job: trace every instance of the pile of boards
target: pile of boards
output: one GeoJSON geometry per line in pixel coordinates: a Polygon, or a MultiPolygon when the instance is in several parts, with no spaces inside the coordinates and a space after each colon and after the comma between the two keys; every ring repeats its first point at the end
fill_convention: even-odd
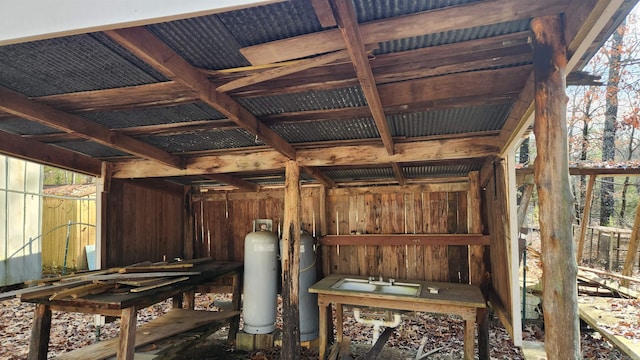
{"type": "Polygon", "coordinates": [[[178,261],[170,263],[164,262],[157,263],[147,262],[139,263],[124,267],[93,271],[27,281],[24,288],[0,294],[0,300],[16,297],[25,300],[46,297],[51,301],[68,297],[79,298],[84,296],[105,293],[143,292],[188,280],[193,276],[201,275],[199,271],[193,271],[194,265],[212,261],[209,257],[184,261],[178,261]]]}

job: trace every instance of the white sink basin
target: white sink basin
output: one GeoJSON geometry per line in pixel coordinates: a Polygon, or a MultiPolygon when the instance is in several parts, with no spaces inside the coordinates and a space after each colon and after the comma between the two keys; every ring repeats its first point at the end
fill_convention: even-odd
{"type": "Polygon", "coordinates": [[[371,281],[364,279],[346,278],[342,278],[332,285],[331,288],[335,289],[352,291],[357,292],[362,292],[386,294],[410,296],[416,297],[420,295],[422,286],[423,285],[415,283],[399,282],[389,283],[378,281],[371,281]]]}

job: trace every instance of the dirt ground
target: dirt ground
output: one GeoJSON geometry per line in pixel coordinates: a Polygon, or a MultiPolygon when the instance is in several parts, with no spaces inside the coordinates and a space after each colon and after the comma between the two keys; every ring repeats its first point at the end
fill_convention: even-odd
{"type": "MultiPolygon", "coordinates": [[[[386,343],[381,359],[397,360],[414,359],[422,342],[424,351],[437,350],[426,359],[443,360],[461,359],[463,322],[457,318],[423,313],[408,313],[403,316],[403,321],[386,343]]],[[[64,313],[53,311],[49,359],[55,358],[58,354],[94,343],[98,337],[101,341],[118,335],[119,321],[107,324],[100,328],[99,335],[93,323],[93,316],[75,313],[64,313]]],[[[11,360],[26,359],[34,309],[32,305],[13,299],[0,302],[0,360],[11,360]]],[[[226,328],[222,329],[198,341],[186,342],[187,346],[176,353],[173,359],[240,359],[263,360],[279,359],[279,348],[250,352],[238,351],[226,344],[226,328]]],[[[514,346],[507,332],[494,315],[490,316],[490,359],[521,360],[523,356],[520,349],[514,346]]],[[[582,330],[582,346],[583,359],[629,360],[596,332],[585,326],[582,330]]],[[[371,347],[372,328],[355,322],[348,314],[345,318],[344,334],[351,338],[352,359],[361,358],[371,347]]],[[[165,313],[171,308],[169,300],[138,311],[138,327],[165,313]]],[[[216,311],[215,302],[229,302],[230,294],[210,294],[196,296],[196,309],[216,311]]],[[[544,329],[541,319],[527,321],[523,329],[524,340],[544,341],[544,329]]],[[[539,260],[530,257],[527,264],[527,278],[534,283],[541,275],[539,260]]],[[[318,359],[317,350],[303,349],[301,359],[318,359]]],[[[539,248],[539,242],[534,232],[528,235],[527,244],[539,248]]],[[[155,352],[161,344],[152,344],[144,349],[155,352]]],[[[280,318],[277,323],[281,327],[280,318]]]]}

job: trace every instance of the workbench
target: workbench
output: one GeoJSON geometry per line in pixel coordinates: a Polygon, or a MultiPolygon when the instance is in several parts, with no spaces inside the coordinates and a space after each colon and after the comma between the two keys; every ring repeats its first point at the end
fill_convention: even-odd
{"type": "MultiPolygon", "coordinates": [[[[36,304],[29,347],[28,360],[46,360],[51,327],[52,310],[83,313],[117,317],[121,318],[117,355],[118,360],[132,360],[134,356],[137,316],[138,310],[171,298],[175,300],[181,299],[185,293],[187,297],[195,295],[195,289],[200,285],[208,283],[225,276],[233,276],[233,291],[232,310],[240,310],[240,304],[242,269],[242,264],[227,262],[208,262],[194,265],[189,271],[194,273],[187,280],[141,292],[105,293],[74,298],[70,297],[50,299],[48,295],[23,299],[21,301],[36,304]]],[[[235,335],[239,325],[239,315],[232,319],[230,333],[235,335]]],[[[192,300],[186,302],[193,304],[192,300]]]]}
{"type": "Polygon", "coordinates": [[[488,327],[486,319],[486,303],[478,286],[463,284],[417,281],[406,281],[409,282],[422,284],[421,292],[416,296],[387,294],[337,289],[331,287],[343,278],[356,278],[365,279],[367,277],[335,274],[324,278],[312,286],[308,291],[318,294],[319,316],[319,349],[320,359],[323,360],[327,350],[330,320],[328,310],[329,305],[334,304],[336,312],[337,337],[336,342],[341,343],[343,336],[343,305],[406,311],[414,311],[452,315],[457,315],[465,321],[464,330],[464,360],[474,360],[474,346],[475,322],[479,324],[478,335],[479,348],[486,348],[481,353],[480,358],[488,357],[488,331],[479,327],[488,327]],[[438,294],[430,292],[429,288],[438,288],[438,294]]]}

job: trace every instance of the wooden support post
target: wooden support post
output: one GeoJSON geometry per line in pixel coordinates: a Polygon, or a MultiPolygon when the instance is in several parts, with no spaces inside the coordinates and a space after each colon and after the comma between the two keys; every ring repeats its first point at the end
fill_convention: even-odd
{"type": "MultiPolygon", "coordinates": [[[[241,311],[241,301],[242,281],[243,273],[239,271],[232,274],[232,300],[231,305],[233,311],[241,311]]],[[[238,333],[240,321],[240,313],[230,320],[230,324],[228,336],[228,343],[235,341],[236,335],[238,333]]]]}
{"type": "Polygon", "coordinates": [[[488,312],[487,308],[478,308],[476,311],[476,321],[478,328],[477,332],[478,342],[478,350],[479,360],[490,360],[489,341],[489,319],[488,312]]]}
{"type": "Polygon", "coordinates": [[[97,196],[96,233],[97,237],[96,242],[96,267],[100,269],[106,268],[110,266],[110,260],[107,254],[108,250],[107,245],[109,217],[108,210],[109,195],[111,184],[113,170],[113,166],[106,161],[102,163],[101,176],[97,182],[97,196]]]}
{"type": "Polygon", "coordinates": [[[194,216],[192,203],[191,199],[192,190],[192,186],[185,186],[183,193],[183,237],[182,241],[183,245],[183,259],[194,259],[194,216]]]}
{"type": "Polygon", "coordinates": [[[334,306],[335,306],[336,326],[336,342],[340,343],[343,339],[344,335],[344,328],[343,305],[340,303],[335,303],[334,306]]]}
{"type": "Polygon", "coordinates": [[[186,291],[183,293],[183,302],[185,306],[184,305],[185,308],[190,310],[194,310],[195,306],[195,289],[191,289],[186,291]]]}
{"type": "Polygon", "coordinates": [[[464,323],[463,346],[464,347],[463,356],[464,360],[474,360],[474,349],[475,345],[474,341],[475,329],[475,319],[465,319],[464,323]]]}
{"type": "MultiPolygon", "coordinates": [[[[634,260],[638,250],[640,242],[640,202],[636,208],[636,212],[633,229],[631,234],[623,268],[622,275],[626,276],[631,277],[633,269],[634,264],[634,260]]],[[[626,280],[622,280],[621,285],[625,287],[629,287],[629,280],[624,279],[626,280]]]]}
{"type": "Polygon", "coordinates": [[[564,26],[561,16],[546,16],[532,19],[531,26],[534,35],[533,46],[535,97],[535,114],[534,131],[538,153],[535,163],[535,181],[537,186],[540,212],[540,230],[542,254],[543,284],[543,299],[545,330],[545,347],[547,355],[550,359],[581,359],[578,309],[577,302],[577,267],[575,247],[572,236],[573,210],[574,199],[571,190],[568,167],[568,155],[566,113],[566,72],[567,56],[563,33],[564,26]]]}
{"type": "Polygon", "coordinates": [[[581,223],[581,228],[580,235],[577,247],[577,261],[579,264],[582,263],[583,251],[586,233],[588,228],[588,224],[590,220],[590,210],[592,201],[594,184],[595,184],[596,175],[590,175],[586,193],[585,198],[585,203],[581,223]]]}
{"type": "Polygon", "coordinates": [[[328,342],[329,326],[331,318],[331,312],[327,310],[330,305],[329,303],[325,303],[319,302],[319,360],[324,360],[327,348],[328,342]]]}
{"type": "MultiPolygon", "coordinates": [[[[483,227],[481,215],[482,211],[481,198],[481,192],[480,175],[478,171],[474,171],[469,174],[469,184],[468,209],[468,232],[476,234],[482,233],[483,227]]],[[[486,267],[484,261],[485,246],[477,245],[469,246],[469,283],[477,285],[481,285],[485,279],[484,276],[486,267]]]]}
{"type": "Polygon", "coordinates": [[[117,360],[129,360],[134,359],[137,316],[137,309],[133,307],[122,309],[122,311],[119,338],[119,344],[117,352],[117,360]]]}
{"type": "Polygon", "coordinates": [[[520,203],[518,205],[517,222],[518,220],[518,229],[521,229],[523,227],[527,212],[529,202],[532,196],[534,185],[533,183],[524,183],[524,190],[520,199],[520,203]]]}
{"type": "Polygon", "coordinates": [[[283,318],[283,337],[281,359],[286,360],[300,358],[299,291],[299,280],[301,216],[301,197],[299,181],[300,177],[300,169],[295,161],[291,160],[287,162],[285,176],[285,192],[282,249],[282,268],[283,274],[282,278],[283,318]]]}
{"type": "Polygon", "coordinates": [[[52,315],[50,307],[48,305],[40,304],[36,304],[29,347],[28,360],[47,360],[48,346],[50,337],[51,321],[52,315]]]}

